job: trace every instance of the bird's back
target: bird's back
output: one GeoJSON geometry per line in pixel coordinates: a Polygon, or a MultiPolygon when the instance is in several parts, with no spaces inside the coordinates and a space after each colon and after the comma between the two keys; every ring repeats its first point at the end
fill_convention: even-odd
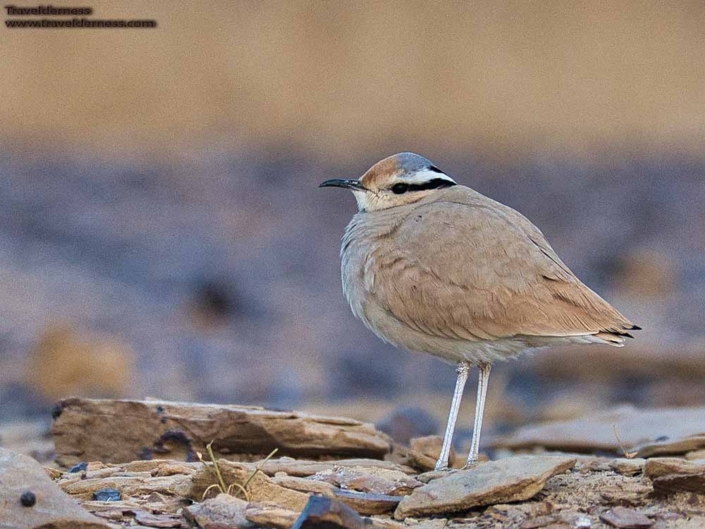
{"type": "Polygon", "coordinates": [[[578,280],[552,249],[538,228],[516,211],[463,186],[454,186],[435,193],[413,204],[355,215],[346,231],[341,252],[344,291],[355,315],[384,340],[409,349],[431,353],[450,360],[491,361],[513,356],[525,348],[563,342],[604,343],[620,346],[633,324],[578,280]]]}

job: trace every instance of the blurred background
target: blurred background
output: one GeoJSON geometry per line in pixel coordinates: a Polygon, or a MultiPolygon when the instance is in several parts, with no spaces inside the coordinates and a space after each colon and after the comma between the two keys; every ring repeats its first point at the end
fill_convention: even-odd
{"type": "MultiPolygon", "coordinates": [[[[598,346],[542,352],[494,369],[488,404],[489,435],[532,420],[572,416],[626,402],[644,406],[705,404],[705,206],[705,5],[701,2],[613,2],[231,1],[194,2],[90,1],[96,19],[155,19],[157,29],[0,29],[0,423],[44,415],[56,400],[71,395],[145,397],[260,405],[348,415],[377,422],[397,437],[441,431],[455,378],[452,366],[385,346],[352,317],[341,292],[338,254],[340,237],[356,206],[350,193],[316,189],[324,178],[357,177],[379,159],[406,149],[426,156],[457,181],[518,209],[538,225],[576,274],[645,330],[622,350],[598,346]]],[[[474,408],[471,384],[460,421],[469,428],[474,408]]],[[[78,4],[56,0],[54,7],[78,4]]]]}

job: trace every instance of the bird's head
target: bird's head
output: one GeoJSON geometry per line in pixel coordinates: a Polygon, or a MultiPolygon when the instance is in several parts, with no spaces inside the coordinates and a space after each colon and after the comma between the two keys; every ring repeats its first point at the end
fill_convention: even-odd
{"type": "Polygon", "coordinates": [[[381,210],[412,203],[417,201],[440,189],[456,185],[455,181],[436,167],[427,159],[416,154],[407,152],[394,155],[384,159],[374,165],[359,179],[334,179],[325,181],[318,187],[339,187],[351,189],[355,197],[358,205],[358,210],[364,212],[381,210]]]}

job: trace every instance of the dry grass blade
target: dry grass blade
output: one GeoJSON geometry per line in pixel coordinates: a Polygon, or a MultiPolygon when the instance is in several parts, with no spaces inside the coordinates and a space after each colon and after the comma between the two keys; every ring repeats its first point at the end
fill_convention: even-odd
{"type": "Polygon", "coordinates": [[[254,471],[248,477],[243,485],[237,483],[233,483],[228,486],[225,482],[214,454],[212,447],[213,441],[206,446],[211,465],[205,461],[200,451],[196,453],[199,460],[216,478],[217,482],[207,487],[202,496],[202,499],[205,499],[210,491],[217,488],[222,493],[232,495],[236,497],[241,493],[246,501],[250,502],[250,495],[247,488],[250,483],[257,473],[261,471],[261,467],[279,450],[276,448],[271,452],[261,461],[257,465],[254,471]],[[238,489],[237,493],[233,495],[233,489],[238,489]]]}
{"type": "Polygon", "coordinates": [[[220,489],[220,486],[217,484],[212,484],[206,488],[202,495],[202,500],[204,500],[207,496],[210,491],[214,489],[220,489]]]}
{"type": "Polygon", "coordinates": [[[257,465],[254,471],[248,478],[243,486],[244,489],[246,489],[250,482],[255,476],[259,472],[261,471],[261,467],[272,457],[273,457],[279,449],[275,448],[260,462],[257,465]]]}
{"type": "Polygon", "coordinates": [[[613,424],[613,431],[616,439],[618,443],[624,457],[628,459],[632,459],[635,458],[638,452],[636,451],[628,452],[621,440],[617,432],[616,425],[613,424]]]}
{"type": "Polygon", "coordinates": [[[227,492],[227,494],[232,496],[237,497],[237,494],[233,494],[233,488],[237,488],[244,496],[245,500],[249,503],[251,500],[250,501],[250,496],[246,488],[243,486],[237,483],[233,483],[228,487],[227,492]]]}
{"type": "Polygon", "coordinates": [[[206,445],[206,447],[209,457],[213,464],[213,467],[219,483],[220,487],[223,492],[226,492],[227,488],[214,455],[212,448],[213,441],[212,441],[206,445]]]}
{"type": "Polygon", "coordinates": [[[230,490],[226,485],[221,473],[216,459],[215,458],[212,448],[213,440],[206,447],[211,462],[210,466],[203,458],[203,456],[200,452],[196,452],[198,459],[217,479],[217,483],[213,484],[206,488],[202,496],[204,500],[208,494],[212,489],[217,489],[222,493],[226,493],[230,490]]]}

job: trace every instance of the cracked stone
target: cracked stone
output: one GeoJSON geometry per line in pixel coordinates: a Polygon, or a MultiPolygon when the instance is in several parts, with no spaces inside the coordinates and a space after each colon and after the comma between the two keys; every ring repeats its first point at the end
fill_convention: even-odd
{"type": "Polygon", "coordinates": [[[423,516],[464,511],[474,507],[529,499],[539,492],[550,477],[567,471],[575,465],[576,459],[571,457],[557,456],[518,456],[497,461],[485,462],[466,470],[451,472],[446,476],[434,480],[422,487],[415,489],[411,495],[404,498],[395,512],[395,519],[404,519],[411,516],[423,516]]]}

